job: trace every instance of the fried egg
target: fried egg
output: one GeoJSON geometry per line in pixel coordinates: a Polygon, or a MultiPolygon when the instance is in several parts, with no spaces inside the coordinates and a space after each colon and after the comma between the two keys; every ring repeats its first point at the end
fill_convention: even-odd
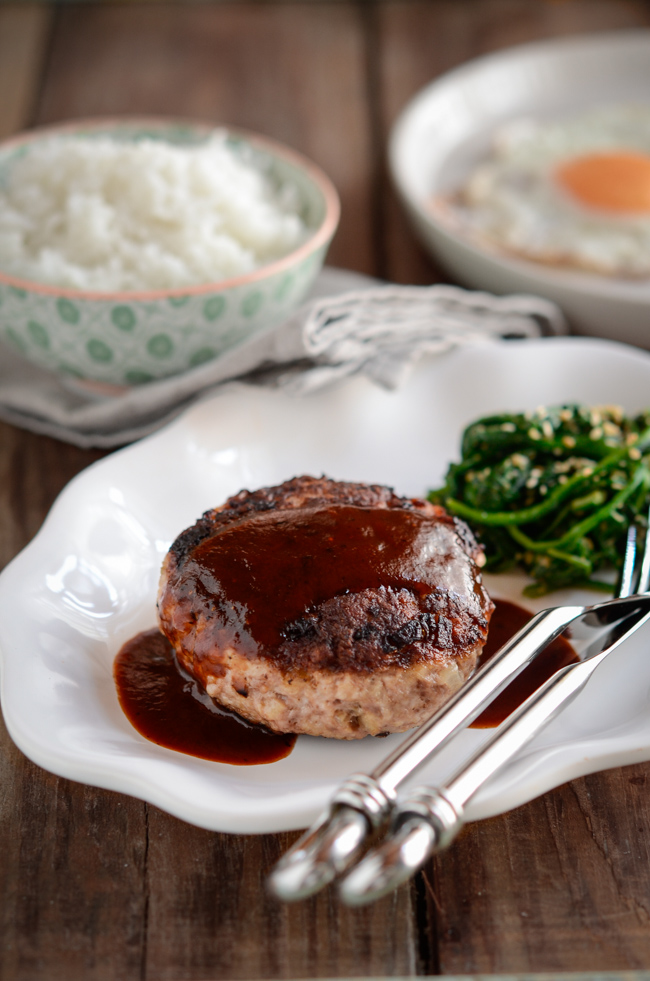
{"type": "Polygon", "coordinates": [[[495,132],[491,155],[477,166],[450,203],[464,230],[480,241],[514,255],[549,264],[627,278],[650,278],[650,106],[610,106],[552,123],[518,119],[495,132]]]}

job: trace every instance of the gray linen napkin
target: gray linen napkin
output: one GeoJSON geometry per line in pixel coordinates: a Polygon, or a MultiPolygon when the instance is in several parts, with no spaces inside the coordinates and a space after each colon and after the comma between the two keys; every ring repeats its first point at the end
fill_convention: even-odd
{"type": "Polygon", "coordinates": [[[84,447],[113,447],[138,439],[163,425],[200,397],[233,379],[284,388],[295,396],[303,394],[360,371],[386,387],[397,387],[413,364],[425,353],[440,353],[458,344],[483,342],[505,336],[528,337],[567,333],[566,323],[556,305],[533,296],[498,297],[448,286],[414,287],[389,285],[347,271],[325,268],[319,276],[307,302],[283,325],[183,375],[136,387],[114,397],[99,399],[53,374],[35,367],[5,347],[0,347],[0,418],[16,425],[84,447]]]}

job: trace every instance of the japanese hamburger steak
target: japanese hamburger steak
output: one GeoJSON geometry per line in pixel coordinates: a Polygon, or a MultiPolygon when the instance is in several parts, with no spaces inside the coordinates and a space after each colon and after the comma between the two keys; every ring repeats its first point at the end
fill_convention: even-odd
{"type": "Polygon", "coordinates": [[[163,563],[158,600],[160,627],[175,649],[179,663],[220,704],[276,732],[299,733],[345,739],[405,731],[424,722],[472,674],[484,645],[493,605],[481,581],[482,551],[467,526],[438,506],[422,500],[397,497],[389,487],[300,476],[273,487],[241,492],[207,513],[175,540],[163,563]]]}

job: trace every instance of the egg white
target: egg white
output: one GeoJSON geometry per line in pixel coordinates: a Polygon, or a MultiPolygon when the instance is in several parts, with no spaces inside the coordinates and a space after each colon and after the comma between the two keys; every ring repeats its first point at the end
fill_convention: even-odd
{"type": "Polygon", "coordinates": [[[554,175],[559,164],[577,157],[604,151],[633,151],[650,156],[650,105],[600,107],[580,116],[549,122],[517,119],[495,132],[491,155],[474,169],[466,183],[454,196],[452,203],[465,231],[487,244],[513,254],[539,262],[596,272],[604,275],[637,278],[650,277],[650,214],[624,214],[587,207],[561,187],[554,175]]]}

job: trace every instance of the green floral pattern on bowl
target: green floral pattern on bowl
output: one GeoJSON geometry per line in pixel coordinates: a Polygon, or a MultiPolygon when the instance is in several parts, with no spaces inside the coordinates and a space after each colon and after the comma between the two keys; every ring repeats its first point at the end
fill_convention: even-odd
{"type": "Polygon", "coordinates": [[[173,375],[204,363],[241,344],[249,338],[281,323],[304,297],[321,265],[324,252],[323,248],[292,270],[290,287],[286,287],[287,274],[283,272],[254,285],[228,289],[223,295],[190,295],[180,298],[116,303],[105,299],[62,300],[48,294],[17,291],[0,283],[0,336],[15,350],[43,367],[84,378],[116,384],[137,384],[173,375]]]}
{"type": "MultiPolygon", "coordinates": [[[[20,288],[0,280],[0,339],[25,357],[43,367],[80,378],[118,385],[141,384],[187,371],[222,355],[260,333],[271,329],[286,319],[304,298],[323,263],[336,220],[336,215],[327,238],[314,234],[313,245],[297,250],[294,262],[275,263],[260,271],[250,280],[208,290],[175,291],[130,299],[128,294],[106,297],[63,291],[20,288]]],[[[233,135],[232,143],[252,149],[279,182],[292,181],[298,192],[304,222],[315,234],[327,219],[327,197],[312,176],[297,164],[233,135]]],[[[204,135],[190,128],[133,124],[114,128],[95,125],[81,131],[90,137],[111,132],[118,138],[135,139],[147,136],[194,143],[204,135]]],[[[0,180],[3,167],[16,151],[15,147],[0,153],[0,180]]]]}

